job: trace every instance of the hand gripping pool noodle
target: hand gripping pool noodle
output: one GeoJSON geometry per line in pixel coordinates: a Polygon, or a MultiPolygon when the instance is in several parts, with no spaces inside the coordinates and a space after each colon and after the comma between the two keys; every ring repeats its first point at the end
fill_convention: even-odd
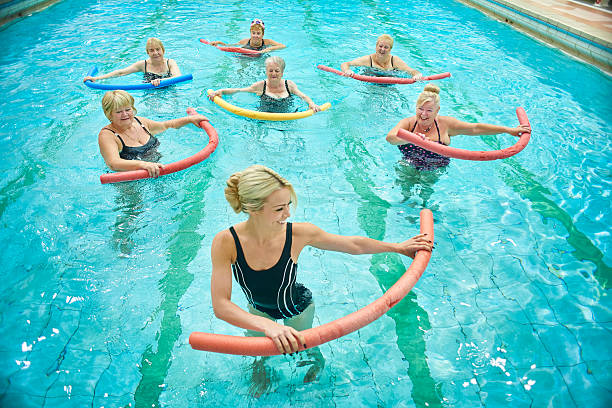
{"type": "MultiPolygon", "coordinates": [[[[431,256],[431,252],[425,251],[418,251],[410,266],[399,280],[381,297],[365,307],[335,321],[313,328],[302,331],[308,348],[315,347],[348,334],[361,328],[379,318],[400,301],[417,283],[426,268],[431,256]]],[[[277,348],[269,337],[250,337],[223,335],[198,332],[192,332],[189,338],[189,342],[192,348],[198,350],[230,354],[257,356],[267,356],[280,354],[277,348]]],[[[420,214],[420,233],[428,233],[428,238],[433,241],[434,237],[433,226],[433,216],[430,210],[424,208],[420,214]]]]}
{"type": "MultiPolygon", "coordinates": [[[[466,160],[481,161],[487,161],[507,158],[516,154],[523,150],[530,140],[531,132],[523,132],[516,144],[510,147],[504,149],[492,151],[472,151],[463,149],[455,148],[437,143],[429,140],[423,140],[420,136],[401,128],[396,135],[400,138],[428,150],[448,157],[466,160]]],[[[520,125],[530,125],[526,113],[522,107],[517,107],[516,112],[520,125]]]]}
{"type": "MultiPolygon", "coordinates": [[[[240,116],[247,117],[252,119],[274,121],[282,121],[299,119],[311,116],[314,114],[314,110],[310,109],[301,112],[281,113],[264,112],[251,110],[238,107],[229,103],[217,96],[213,100],[216,104],[230,112],[240,116]]],[[[324,111],[331,107],[331,104],[328,102],[320,106],[321,111],[324,111]]],[[[210,95],[213,91],[210,89],[206,92],[210,95]]]]}
{"type": "MultiPolygon", "coordinates": [[[[128,84],[123,85],[119,84],[101,84],[90,81],[85,81],[84,84],[89,88],[101,90],[133,90],[154,89],[163,88],[178,83],[188,81],[193,79],[192,74],[181,75],[181,76],[164,79],[161,80],[159,86],[155,86],[150,83],[128,84]]],[[[97,67],[93,66],[87,74],[87,76],[94,76],[98,71],[97,67]]]]}
{"type": "MultiPolygon", "coordinates": [[[[229,52],[239,53],[252,56],[257,56],[261,55],[261,52],[254,50],[238,47],[215,46],[214,46],[212,46],[222,51],[229,52]]],[[[205,44],[211,45],[210,42],[204,39],[200,39],[200,43],[201,42],[205,44]]]]}
{"type": "MultiPolygon", "coordinates": [[[[205,148],[192,156],[164,166],[160,171],[160,176],[178,172],[201,162],[210,156],[215,150],[219,142],[217,132],[208,121],[201,121],[199,126],[206,131],[209,138],[209,143],[205,148]]],[[[150,178],[149,173],[143,169],[138,170],[111,173],[107,173],[100,176],[100,180],[102,184],[137,180],[139,179],[150,178]]],[[[186,112],[190,115],[194,115],[198,113],[192,108],[188,108],[186,112]]]]}
{"type": "MultiPolygon", "coordinates": [[[[349,76],[359,81],[382,84],[411,84],[418,81],[413,78],[383,77],[371,76],[360,75],[358,74],[354,74],[349,76]]],[[[427,76],[422,77],[421,80],[425,81],[436,80],[446,78],[452,76],[449,72],[427,76]]],[[[343,72],[323,65],[318,65],[317,68],[328,72],[334,73],[341,76],[346,76],[343,72]]]]}

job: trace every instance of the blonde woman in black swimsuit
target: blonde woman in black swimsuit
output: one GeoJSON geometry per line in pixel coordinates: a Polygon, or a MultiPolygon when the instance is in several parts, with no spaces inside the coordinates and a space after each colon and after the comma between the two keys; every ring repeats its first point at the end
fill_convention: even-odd
{"type": "Polygon", "coordinates": [[[286,48],[286,46],[273,40],[264,38],[265,26],[264,22],[260,19],[257,18],[252,20],[250,27],[250,37],[242,40],[235,44],[227,44],[221,41],[214,41],[209,44],[216,46],[219,45],[230,45],[242,46],[242,48],[258,51],[262,53],[286,48]]]}
{"type": "Polygon", "coordinates": [[[299,96],[302,100],[308,104],[309,108],[316,112],[320,112],[320,107],[312,101],[313,100],[300,91],[295,83],[289,80],[283,80],[283,75],[285,67],[285,63],[283,59],[277,56],[267,57],[265,62],[266,80],[259,81],[246,88],[226,88],[217,90],[208,95],[211,101],[217,96],[221,96],[225,94],[232,94],[238,92],[249,92],[257,94],[261,99],[262,111],[274,111],[274,105],[287,105],[288,100],[294,95],[299,96]]]}
{"type": "Polygon", "coordinates": [[[151,177],[158,177],[163,164],[152,162],[158,160],[160,156],[156,149],[160,142],[154,135],[159,134],[170,128],[177,129],[187,124],[192,123],[197,126],[201,121],[209,119],[202,115],[193,115],[161,122],[157,122],[143,117],[135,117],[136,111],[134,104],[134,99],[128,92],[121,90],[107,91],[102,100],[102,108],[110,123],[99,132],[98,141],[101,154],[108,167],[115,171],[122,171],[146,169],[151,177]]]}
{"type": "Polygon", "coordinates": [[[397,145],[404,157],[411,165],[419,170],[430,170],[446,166],[449,162],[448,158],[414,145],[397,136],[399,129],[404,129],[417,134],[432,141],[446,145],[450,145],[450,138],[459,134],[468,135],[492,135],[506,133],[516,136],[531,130],[528,125],[521,125],[517,127],[511,127],[480,123],[468,123],[449,116],[438,116],[440,108],[440,88],[428,83],[418,98],[416,104],[416,115],[403,119],[388,133],[386,139],[390,144],[397,145]]]}
{"type": "Polygon", "coordinates": [[[125,68],[119,69],[103,75],[93,77],[88,76],[83,79],[84,82],[88,80],[94,82],[101,79],[122,76],[137,72],[144,72],[144,82],[149,82],[155,86],[159,86],[161,79],[163,79],[180,76],[181,72],[177,64],[174,60],[164,58],[165,49],[160,39],[152,37],[147,40],[146,47],[146,51],[149,56],[147,60],[139,61],[125,68]]]}
{"type": "Polygon", "coordinates": [[[411,74],[413,78],[420,79],[422,76],[420,72],[410,67],[399,57],[391,55],[391,50],[393,46],[393,38],[387,34],[383,34],[377,38],[375,53],[363,56],[341,64],[341,69],[347,77],[356,74],[349,68],[352,66],[363,66],[375,68],[388,71],[395,70],[405,71],[411,74]]]}

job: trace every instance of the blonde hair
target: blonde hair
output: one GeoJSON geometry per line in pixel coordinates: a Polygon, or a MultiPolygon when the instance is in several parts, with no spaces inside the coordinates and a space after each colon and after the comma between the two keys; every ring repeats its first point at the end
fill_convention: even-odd
{"type": "Polygon", "coordinates": [[[230,176],[226,183],[225,194],[226,199],[232,208],[236,213],[243,212],[257,211],[261,209],[269,195],[278,190],[284,188],[289,189],[294,207],[297,205],[297,197],[291,183],[272,170],[262,165],[252,165],[244,170],[235,173],[230,176]]]}
{"type": "Polygon", "coordinates": [[[439,106],[440,104],[440,98],[439,96],[440,88],[433,84],[429,84],[424,87],[424,89],[417,99],[416,104],[416,108],[421,107],[425,103],[430,101],[439,106]]]}
{"type": "Polygon", "coordinates": [[[263,35],[264,33],[265,35],[265,27],[260,24],[252,24],[250,27],[250,32],[252,31],[254,27],[257,27],[261,29],[263,35]]]}
{"type": "Polygon", "coordinates": [[[285,62],[281,57],[277,56],[270,56],[272,57],[268,57],[265,61],[265,66],[267,69],[268,64],[273,63],[279,65],[280,68],[282,72],[284,72],[285,66],[285,62]]]}
{"type": "Polygon", "coordinates": [[[146,48],[147,52],[150,48],[156,47],[160,47],[165,54],[165,49],[161,40],[157,38],[153,37],[149,37],[146,43],[146,48]]]}
{"type": "Polygon", "coordinates": [[[125,107],[130,106],[136,115],[137,111],[134,105],[134,98],[127,92],[123,90],[114,90],[112,91],[107,91],[104,95],[102,99],[102,107],[105,115],[110,121],[112,112],[125,107]]]}
{"type": "Polygon", "coordinates": [[[390,49],[393,48],[394,41],[392,37],[390,35],[386,34],[381,34],[377,39],[376,43],[378,46],[378,43],[382,40],[388,40],[390,43],[390,49]]]}

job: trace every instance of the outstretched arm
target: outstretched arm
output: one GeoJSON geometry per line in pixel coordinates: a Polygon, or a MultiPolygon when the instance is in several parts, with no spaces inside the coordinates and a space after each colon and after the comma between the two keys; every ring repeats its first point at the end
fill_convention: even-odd
{"type": "Polygon", "coordinates": [[[198,115],[191,115],[183,117],[160,122],[145,118],[140,117],[141,122],[145,125],[150,132],[155,135],[163,132],[170,128],[178,129],[186,125],[191,123],[198,126],[201,121],[209,121],[204,115],[196,114],[198,115]]]}
{"type": "Polygon", "coordinates": [[[289,90],[294,94],[298,96],[308,104],[309,108],[313,110],[315,113],[320,111],[321,110],[319,106],[314,103],[311,98],[310,98],[299,90],[296,84],[292,81],[288,81],[289,90]]]}
{"type": "Polygon", "coordinates": [[[257,316],[249,313],[239,307],[231,300],[232,278],[231,268],[232,258],[236,254],[233,240],[228,229],[217,234],[213,240],[211,251],[212,267],[211,290],[213,308],[216,317],[241,328],[262,332],[268,337],[272,339],[279,351],[283,353],[291,353],[297,351],[305,345],[305,339],[298,331],[289,326],[280,325],[274,321],[261,316],[257,316]]]}
{"type": "Polygon", "coordinates": [[[287,48],[284,44],[268,39],[264,39],[264,43],[267,47],[262,50],[261,49],[261,53],[287,48]]]}
{"type": "Polygon", "coordinates": [[[349,76],[355,73],[349,68],[352,66],[369,66],[370,56],[371,55],[367,55],[360,57],[348,62],[345,62],[341,64],[341,70],[348,76],[349,76]]]}
{"type": "Polygon", "coordinates": [[[136,72],[144,72],[144,59],[143,61],[139,61],[125,68],[119,69],[103,75],[92,77],[87,75],[83,80],[84,82],[88,80],[94,82],[97,80],[127,75],[136,72]]]}
{"type": "Polygon", "coordinates": [[[405,71],[411,74],[413,78],[418,79],[422,78],[422,74],[417,70],[409,66],[400,58],[396,56],[394,56],[394,68],[404,71],[405,71]]]}
{"type": "Polygon", "coordinates": [[[208,96],[211,101],[217,96],[221,96],[225,94],[231,94],[239,92],[249,92],[259,94],[263,93],[263,85],[264,81],[259,81],[246,88],[225,88],[214,91],[208,95],[208,96]]]}
{"type": "Polygon", "coordinates": [[[461,134],[464,135],[492,135],[506,133],[516,136],[520,135],[524,132],[530,132],[531,130],[529,125],[520,125],[516,127],[511,127],[482,123],[472,123],[464,122],[452,117],[444,117],[448,127],[448,132],[449,136],[453,136],[461,134]]]}
{"type": "Polygon", "coordinates": [[[347,253],[356,255],[363,254],[373,254],[387,252],[399,253],[406,256],[413,258],[417,251],[421,250],[432,251],[433,244],[426,234],[420,234],[400,243],[390,243],[360,236],[346,236],[331,234],[312,224],[306,223],[298,225],[303,226],[305,235],[305,244],[321,249],[347,253]]]}

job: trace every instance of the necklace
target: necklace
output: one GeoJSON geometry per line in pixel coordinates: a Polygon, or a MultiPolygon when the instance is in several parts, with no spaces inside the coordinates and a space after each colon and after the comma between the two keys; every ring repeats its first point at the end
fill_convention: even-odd
{"type": "Polygon", "coordinates": [[[423,133],[426,133],[430,131],[433,125],[433,123],[428,126],[430,127],[428,127],[425,129],[424,129],[423,133]]]}

